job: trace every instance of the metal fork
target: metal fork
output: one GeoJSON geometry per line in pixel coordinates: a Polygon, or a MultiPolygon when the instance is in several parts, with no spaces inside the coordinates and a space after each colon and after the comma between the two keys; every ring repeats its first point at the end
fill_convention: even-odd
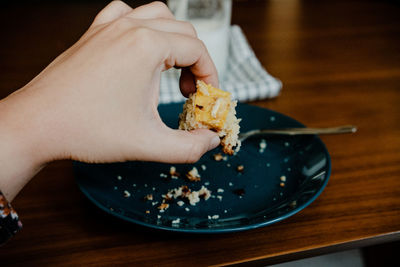
{"type": "Polygon", "coordinates": [[[248,138],[255,135],[260,135],[264,134],[269,135],[269,134],[278,135],[298,135],[331,134],[350,133],[354,133],[357,131],[357,127],[353,125],[344,125],[342,126],[326,128],[293,128],[271,129],[258,129],[239,134],[239,140],[242,142],[248,138]]]}

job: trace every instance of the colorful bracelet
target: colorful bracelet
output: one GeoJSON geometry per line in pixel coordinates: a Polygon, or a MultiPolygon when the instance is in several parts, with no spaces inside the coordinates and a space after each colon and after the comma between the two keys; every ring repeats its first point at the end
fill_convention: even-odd
{"type": "Polygon", "coordinates": [[[22,229],[22,224],[19,219],[17,214],[10,204],[6,199],[0,190],[0,245],[3,245],[5,243],[12,237],[21,229],[22,229]]]}

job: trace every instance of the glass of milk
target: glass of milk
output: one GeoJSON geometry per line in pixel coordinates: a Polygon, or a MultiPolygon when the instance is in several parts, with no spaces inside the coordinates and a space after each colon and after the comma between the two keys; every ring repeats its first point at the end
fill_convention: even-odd
{"type": "Polygon", "coordinates": [[[223,77],[226,71],[229,48],[229,36],[231,16],[232,2],[231,0],[168,0],[169,7],[178,20],[186,20],[193,24],[197,32],[198,36],[205,44],[215,64],[220,77],[223,77]]]}

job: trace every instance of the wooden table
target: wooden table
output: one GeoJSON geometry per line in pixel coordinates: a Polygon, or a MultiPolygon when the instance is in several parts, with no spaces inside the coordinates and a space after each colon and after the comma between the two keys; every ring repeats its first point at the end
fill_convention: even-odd
{"type": "MultiPolygon", "coordinates": [[[[251,103],[287,114],[308,125],[323,126],[354,124],[360,128],[357,134],[322,137],[332,156],[332,175],[327,187],[319,198],[303,211],[281,222],[259,229],[238,233],[214,235],[190,235],[154,231],[110,217],[97,209],[81,194],[75,183],[70,162],[58,162],[49,165],[23,190],[13,203],[24,223],[24,229],[0,251],[1,264],[58,265],[112,265],[116,264],[137,265],[225,265],[235,263],[262,265],[351,248],[359,247],[400,239],[400,15],[400,5],[390,1],[256,1],[234,1],[233,23],[241,26],[260,60],[269,72],[283,80],[283,91],[277,99],[258,101],[251,103]]],[[[76,41],[85,30],[96,13],[104,6],[104,2],[80,1],[62,1],[55,3],[49,1],[45,4],[20,3],[16,4],[9,2],[0,9],[1,34],[0,51],[0,97],[4,97],[29,81],[56,56],[76,41]]]]}

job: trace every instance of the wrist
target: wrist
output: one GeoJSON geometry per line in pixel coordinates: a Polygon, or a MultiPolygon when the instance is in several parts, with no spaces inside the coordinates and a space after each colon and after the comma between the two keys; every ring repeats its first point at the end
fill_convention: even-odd
{"type": "Polygon", "coordinates": [[[0,101],[0,145],[1,149],[0,154],[0,189],[10,202],[23,187],[40,169],[44,167],[47,161],[46,156],[46,148],[42,143],[43,138],[40,133],[37,115],[38,115],[31,103],[22,97],[23,93],[17,92],[0,101]]]}

